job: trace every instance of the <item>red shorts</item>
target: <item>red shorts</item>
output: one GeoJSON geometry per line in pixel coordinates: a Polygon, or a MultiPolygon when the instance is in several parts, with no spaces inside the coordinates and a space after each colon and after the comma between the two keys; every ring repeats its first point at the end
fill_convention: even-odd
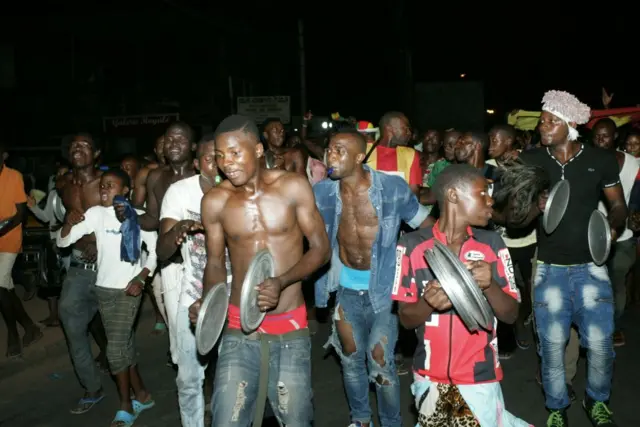
{"type": "MultiPolygon", "coordinates": [[[[303,329],[308,327],[307,314],[306,306],[303,304],[297,308],[287,312],[279,314],[267,314],[257,332],[273,335],[282,335],[296,330],[303,329]]],[[[241,329],[240,310],[236,305],[229,304],[228,311],[228,322],[227,327],[230,329],[241,329]]]]}

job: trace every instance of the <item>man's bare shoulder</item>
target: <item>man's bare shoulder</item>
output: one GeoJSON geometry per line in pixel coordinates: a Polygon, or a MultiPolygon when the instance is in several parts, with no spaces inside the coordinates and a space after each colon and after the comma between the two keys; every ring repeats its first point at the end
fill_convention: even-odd
{"type": "Polygon", "coordinates": [[[149,170],[147,178],[148,182],[155,182],[163,176],[168,170],[168,166],[161,166],[163,167],[158,167],[154,169],[149,170]]]}
{"type": "Polygon", "coordinates": [[[225,180],[221,185],[214,187],[203,196],[202,205],[203,214],[212,214],[221,212],[227,202],[232,196],[234,192],[233,186],[225,180]],[[226,182],[229,185],[225,185],[226,182]]]}
{"type": "Polygon", "coordinates": [[[311,192],[311,186],[307,177],[295,172],[276,170],[270,170],[267,172],[273,176],[269,177],[265,177],[270,181],[264,180],[269,184],[277,187],[286,195],[295,199],[297,196],[302,195],[295,192],[304,192],[308,191],[311,192]]]}

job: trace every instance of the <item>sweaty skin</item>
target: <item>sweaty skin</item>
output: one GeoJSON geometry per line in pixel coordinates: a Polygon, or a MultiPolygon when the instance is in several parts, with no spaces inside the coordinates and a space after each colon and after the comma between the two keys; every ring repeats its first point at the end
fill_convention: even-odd
{"type": "Polygon", "coordinates": [[[367,182],[362,182],[354,191],[346,186],[341,186],[340,193],[343,206],[338,231],[339,255],[344,265],[357,270],[369,270],[373,245],[379,229],[379,222],[368,193],[371,183],[371,177],[369,173],[367,182]]]}
{"type": "MultiPolygon", "coordinates": [[[[84,136],[75,136],[71,143],[69,150],[69,156],[73,169],[56,182],[57,188],[67,212],[76,212],[82,214],[90,208],[101,204],[100,195],[100,179],[103,173],[93,165],[100,152],[95,151],[91,143],[84,136]]],[[[94,262],[96,255],[95,235],[91,234],[83,237],[73,246],[82,252],[84,259],[88,262],[94,262]]]]}
{"type": "MultiPolygon", "coordinates": [[[[221,134],[216,139],[217,166],[224,172],[228,179],[207,193],[202,202],[202,223],[206,231],[207,261],[204,274],[204,297],[212,287],[226,282],[227,275],[225,263],[225,241],[231,261],[233,278],[230,303],[239,306],[242,287],[250,262],[259,250],[268,249],[275,261],[275,278],[269,278],[259,285],[258,304],[263,311],[280,313],[292,310],[304,304],[300,281],[330,260],[329,243],[322,218],[317,208],[311,187],[306,177],[299,174],[278,170],[266,170],[258,165],[264,151],[256,135],[240,130],[221,134]],[[303,237],[309,241],[309,250],[303,254],[303,237]]],[[[200,300],[189,309],[192,322],[196,321],[200,306],[200,300]]]]}
{"type": "Polygon", "coordinates": [[[134,187],[132,203],[136,208],[142,209],[146,201],[147,189],[147,183],[148,177],[151,171],[163,166],[164,166],[166,162],[164,152],[164,145],[165,137],[163,135],[156,140],[154,152],[158,161],[156,162],[152,162],[139,171],[134,183],[134,187]]]}

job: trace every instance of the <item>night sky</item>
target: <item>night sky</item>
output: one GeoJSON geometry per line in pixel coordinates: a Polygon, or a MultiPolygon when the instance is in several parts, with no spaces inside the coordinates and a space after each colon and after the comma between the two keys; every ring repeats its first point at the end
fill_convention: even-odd
{"type": "Polygon", "coordinates": [[[637,83],[637,29],[627,14],[612,10],[600,15],[589,9],[581,16],[554,9],[535,3],[510,4],[508,13],[480,8],[463,12],[461,4],[452,5],[413,1],[388,3],[362,2],[305,2],[273,6],[271,2],[235,2],[231,4],[198,0],[117,0],[107,3],[75,0],[37,7],[31,4],[22,13],[6,16],[0,31],[0,44],[15,46],[16,85],[0,90],[4,124],[15,127],[10,134],[18,141],[25,128],[40,135],[66,133],[79,125],[106,115],[155,113],[165,101],[179,100],[181,113],[214,123],[229,112],[227,74],[253,88],[253,95],[292,95],[292,115],[300,112],[297,19],[303,17],[306,49],[307,106],[316,114],[325,115],[335,112],[375,121],[389,108],[410,111],[399,94],[410,79],[406,72],[404,50],[411,52],[413,82],[457,81],[464,72],[465,78],[484,82],[485,105],[501,117],[515,108],[538,109],[543,92],[550,89],[568,90],[595,108],[600,108],[601,87],[615,93],[612,108],[640,105],[640,87],[637,83]],[[74,36],[75,57],[68,54],[69,39],[74,36]],[[218,59],[220,46],[225,46],[225,64],[218,59]],[[48,123],[38,122],[46,115],[48,123]]]}

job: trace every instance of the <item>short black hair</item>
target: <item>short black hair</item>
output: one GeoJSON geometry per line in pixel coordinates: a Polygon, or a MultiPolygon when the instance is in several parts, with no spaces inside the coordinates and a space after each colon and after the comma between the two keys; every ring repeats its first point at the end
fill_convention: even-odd
{"type": "Polygon", "coordinates": [[[193,130],[190,125],[184,122],[178,121],[170,124],[165,131],[164,135],[165,135],[172,129],[178,129],[184,133],[185,133],[189,142],[193,142],[195,135],[193,130]]]}
{"type": "Polygon", "coordinates": [[[240,115],[231,115],[220,122],[214,133],[214,139],[218,137],[222,134],[238,131],[255,136],[258,141],[260,141],[260,133],[254,121],[248,117],[240,115]]]}
{"type": "Polygon", "coordinates": [[[122,157],[120,163],[125,162],[123,161],[131,160],[135,162],[139,167],[140,165],[140,161],[136,155],[128,153],[123,156],[122,157]]]}
{"type": "Polygon", "coordinates": [[[467,164],[454,164],[445,168],[438,176],[434,185],[434,193],[435,191],[437,201],[441,210],[443,209],[447,191],[452,188],[459,187],[465,185],[470,185],[475,180],[479,178],[484,178],[484,176],[480,170],[467,164]]]}
{"type": "Polygon", "coordinates": [[[118,168],[111,168],[104,172],[102,176],[106,176],[109,175],[114,176],[120,180],[123,186],[129,188],[130,191],[132,189],[131,184],[131,180],[128,174],[124,171],[118,168]]]}
{"type": "Polygon", "coordinates": [[[494,132],[498,132],[503,134],[506,136],[511,138],[515,140],[516,134],[516,129],[512,126],[508,124],[499,124],[492,127],[490,133],[494,132]]]}
{"type": "Polygon", "coordinates": [[[392,120],[397,119],[401,119],[407,116],[403,113],[398,111],[391,111],[386,113],[381,117],[381,118],[379,122],[379,127],[381,131],[388,125],[389,125],[392,120]]]}
{"type": "Polygon", "coordinates": [[[353,128],[345,128],[338,131],[331,135],[331,139],[339,135],[348,135],[356,139],[358,143],[359,152],[366,154],[367,148],[367,141],[364,135],[353,128]]]}
{"type": "Polygon", "coordinates": [[[615,132],[617,130],[617,126],[615,122],[610,118],[608,117],[607,117],[599,119],[593,126],[592,129],[595,129],[596,126],[606,126],[610,128],[611,130],[615,132]]]}
{"type": "Polygon", "coordinates": [[[272,123],[278,123],[283,124],[280,118],[274,117],[269,117],[271,118],[266,118],[263,122],[261,126],[263,131],[265,131],[268,125],[272,123]]]}
{"type": "Polygon", "coordinates": [[[201,138],[198,143],[198,145],[204,144],[215,141],[215,133],[211,132],[204,134],[201,138]]]}
{"type": "Polygon", "coordinates": [[[481,149],[485,155],[488,153],[490,142],[487,134],[483,132],[482,132],[471,131],[467,133],[471,136],[472,141],[479,143],[481,147],[481,149]]]}

